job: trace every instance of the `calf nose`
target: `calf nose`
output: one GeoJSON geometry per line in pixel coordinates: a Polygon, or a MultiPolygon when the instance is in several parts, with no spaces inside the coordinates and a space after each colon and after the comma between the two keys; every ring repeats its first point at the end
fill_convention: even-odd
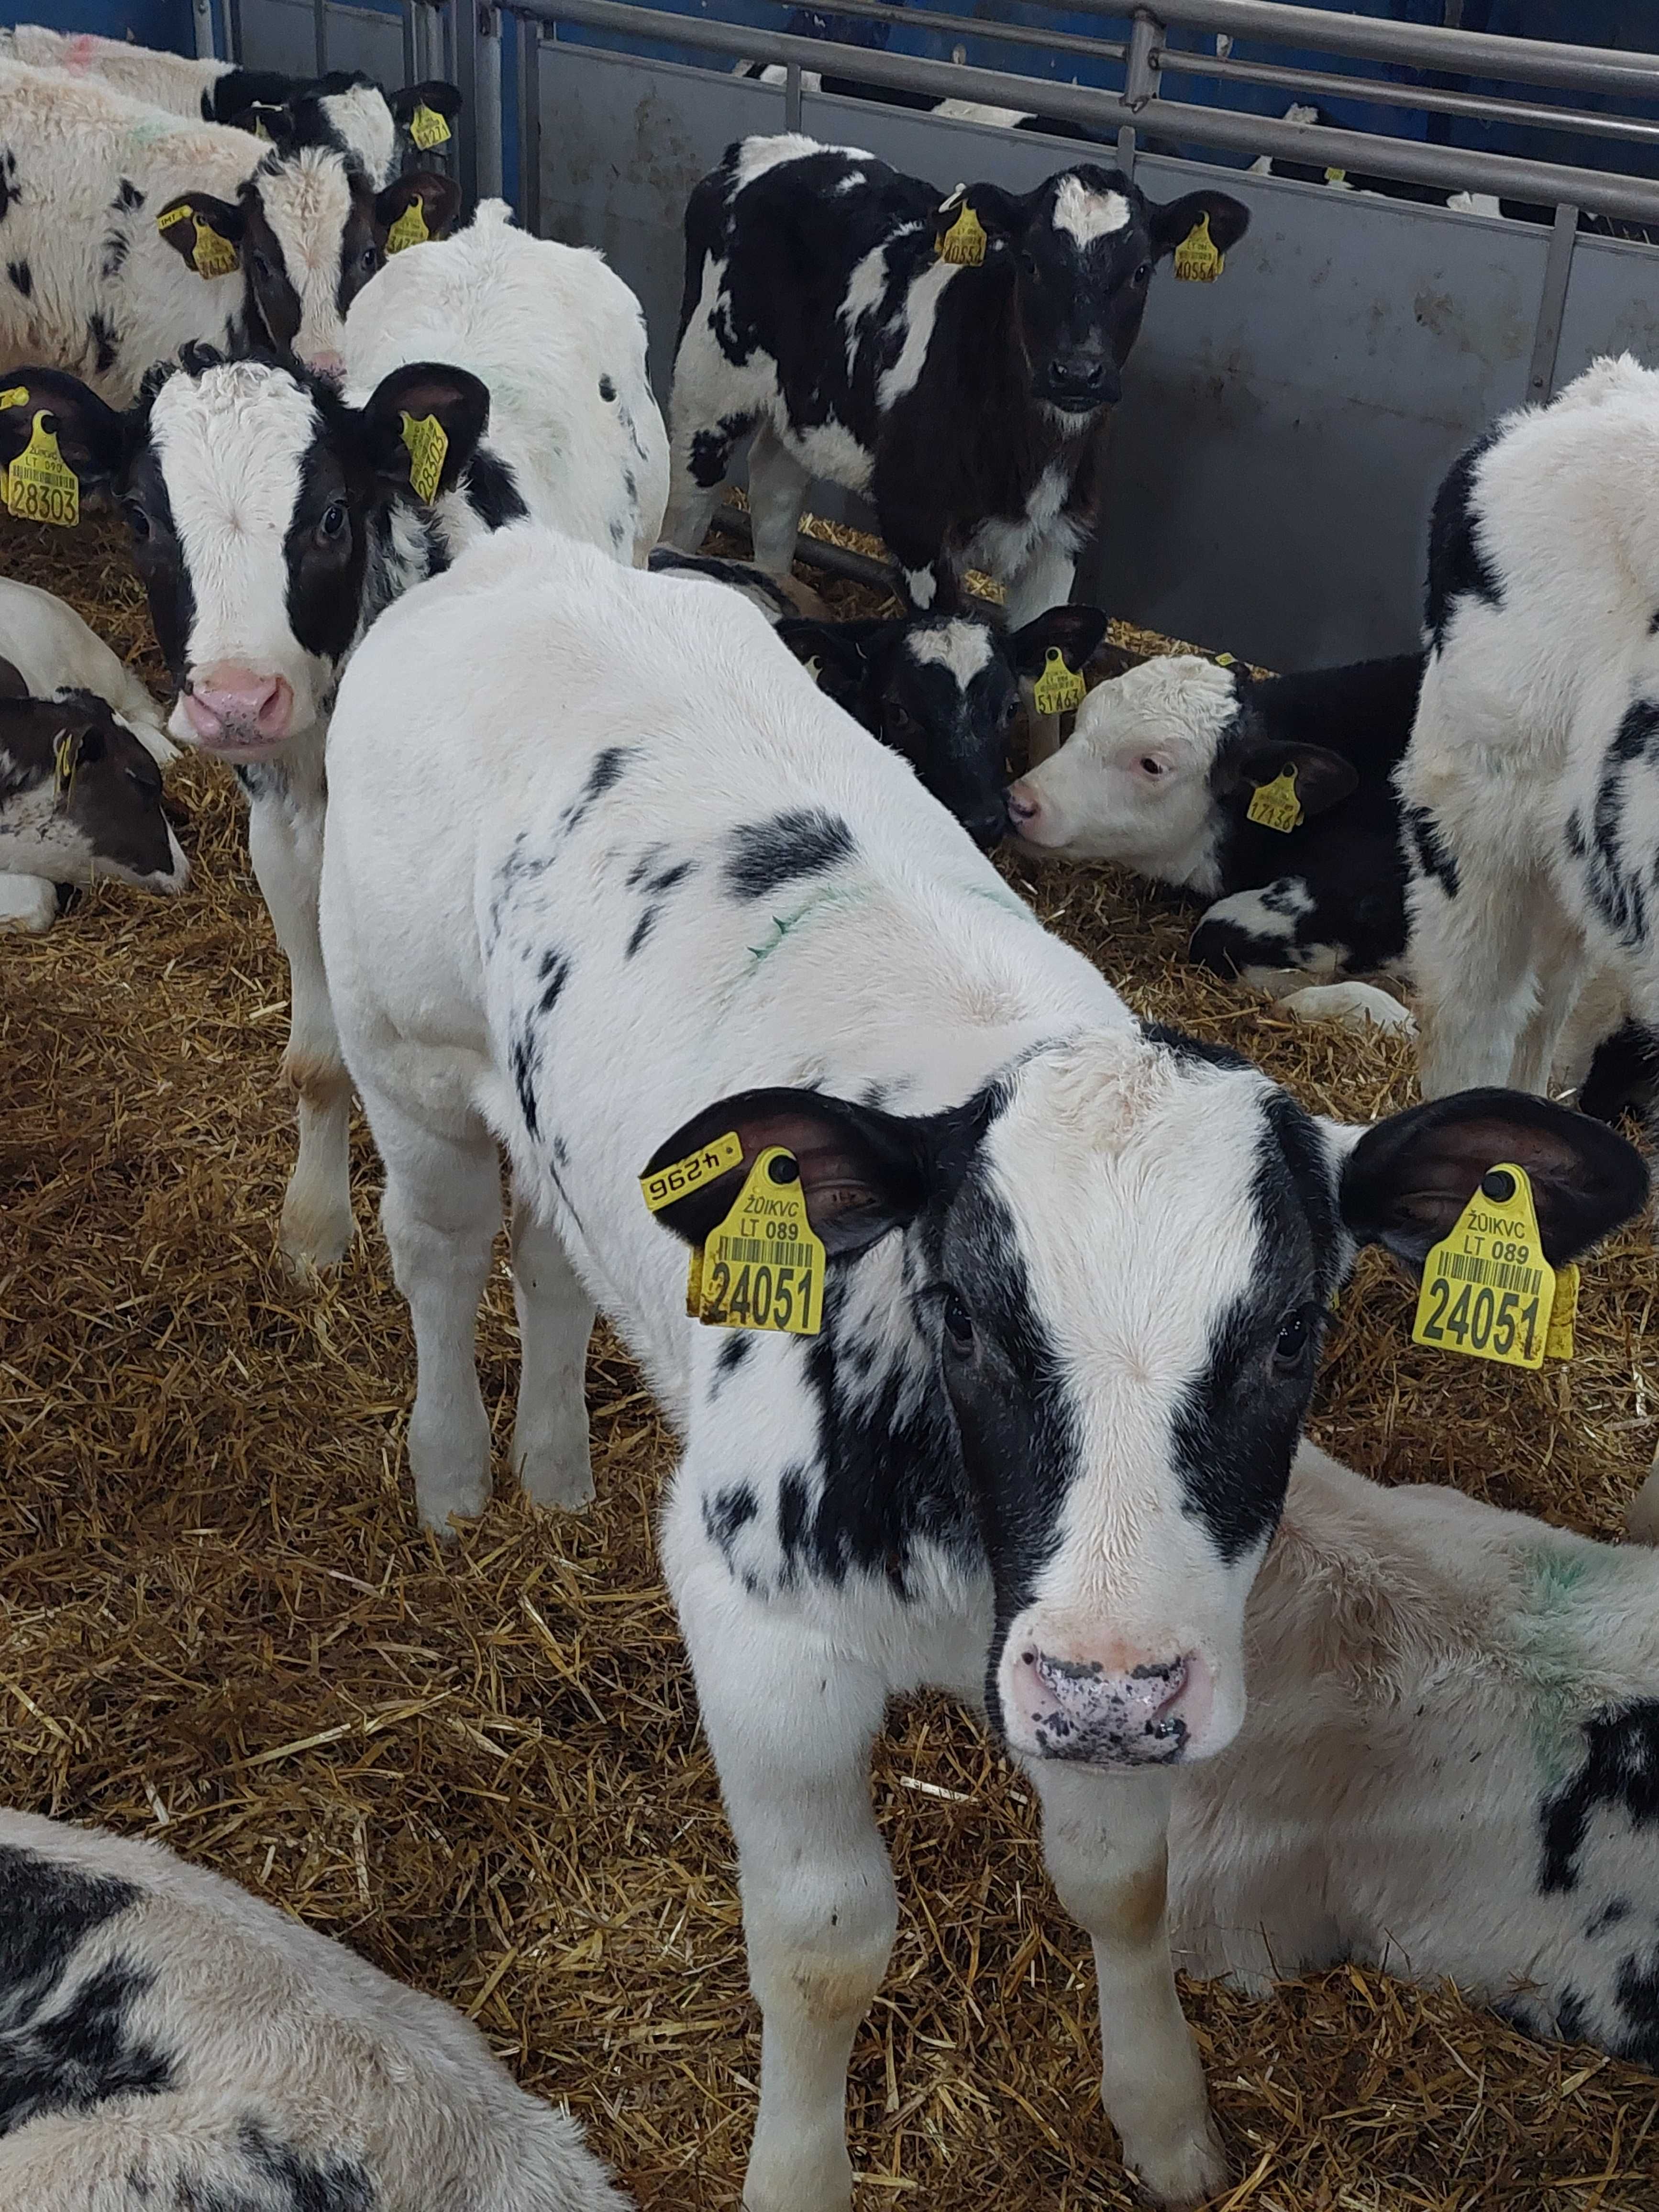
{"type": "Polygon", "coordinates": [[[1042,1756],[1105,1766],[1173,1763],[1183,1755],[1191,1735],[1202,1730],[1213,1698],[1208,1668],[1198,1653],[1165,1656],[1115,1672],[1106,1661],[1088,1656],[1051,1654],[1029,1643],[1020,1649],[1009,1686],[1013,1709],[1007,1717],[1015,1746],[1042,1756]]]}
{"type": "Polygon", "coordinates": [[[1031,842],[1045,842],[1042,800],[1035,786],[1024,779],[1012,786],[1006,795],[1006,806],[1008,823],[1014,833],[1031,842]]]}
{"type": "Polygon", "coordinates": [[[1048,368],[1049,384],[1056,397],[1091,405],[1115,403],[1121,396],[1121,384],[1116,367],[1107,356],[1091,354],[1053,356],[1048,368]]]}
{"type": "Polygon", "coordinates": [[[222,747],[231,750],[267,747],[281,742],[290,732],[294,700],[293,690],[286,678],[234,664],[213,664],[195,672],[183,700],[186,716],[198,742],[210,749],[222,747]]]}
{"type": "Polygon", "coordinates": [[[343,356],[337,351],[330,349],[313,352],[305,356],[307,365],[319,374],[337,380],[343,379],[345,369],[343,356]]]}

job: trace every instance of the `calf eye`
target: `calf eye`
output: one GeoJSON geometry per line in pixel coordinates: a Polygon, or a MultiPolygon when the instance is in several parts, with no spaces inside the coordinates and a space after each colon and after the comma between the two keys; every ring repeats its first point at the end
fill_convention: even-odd
{"type": "Polygon", "coordinates": [[[1311,1333],[1308,1320],[1304,1313],[1298,1311],[1285,1319],[1280,1327],[1274,1346],[1273,1359],[1276,1368],[1286,1370],[1292,1369],[1300,1363],[1310,1344],[1311,1333]]]}
{"type": "Polygon", "coordinates": [[[1148,282],[1152,272],[1152,264],[1149,261],[1142,263],[1135,270],[1132,281],[1137,284],[1144,284],[1148,282]]]}
{"type": "Polygon", "coordinates": [[[364,251],[360,257],[360,267],[373,270],[380,265],[380,252],[378,247],[371,246],[364,251]]]}
{"type": "Polygon", "coordinates": [[[345,531],[347,521],[347,513],[343,505],[337,501],[331,504],[324,512],[318,525],[320,536],[328,540],[337,540],[345,531]]]}
{"type": "Polygon", "coordinates": [[[895,702],[889,702],[885,709],[885,717],[890,727],[897,733],[907,736],[917,733],[921,726],[915,715],[906,708],[895,702]]]}
{"type": "Polygon", "coordinates": [[[943,1324],[947,1340],[952,1350],[962,1356],[970,1354],[974,1347],[975,1332],[972,1319],[959,1296],[952,1290],[947,1290],[942,1302],[941,1310],[943,1324]]]}
{"type": "Polygon", "coordinates": [[[1142,757],[1138,763],[1139,769],[1148,777],[1156,780],[1165,773],[1165,765],[1155,757],[1151,756],[1142,757]]]}
{"type": "Polygon", "coordinates": [[[137,501],[129,501],[123,503],[123,513],[133,538],[141,543],[151,537],[151,524],[146,513],[137,501]]]}

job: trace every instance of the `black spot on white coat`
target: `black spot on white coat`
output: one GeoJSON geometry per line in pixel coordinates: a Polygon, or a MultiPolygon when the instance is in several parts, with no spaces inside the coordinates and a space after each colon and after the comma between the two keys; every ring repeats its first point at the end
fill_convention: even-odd
{"type": "Polygon", "coordinates": [[[748,901],[765,897],[790,881],[825,872],[852,856],[856,848],[852,831],[844,820],[819,808],[787,810],[767,820],[739,826],[731,833],[732,854],[726,865],[725,877],[729,888],[738,897],[748,901]]]}

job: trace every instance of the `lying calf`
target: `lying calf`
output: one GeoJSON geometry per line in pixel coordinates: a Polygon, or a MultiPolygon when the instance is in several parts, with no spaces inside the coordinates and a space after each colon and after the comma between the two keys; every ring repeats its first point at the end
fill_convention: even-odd
{"type": "Polygon", "coordinates": [[[1224,2174],[1170,1969],[1162,1904],[1170,1769],[1224,1747],[1243,1718],[1243,1601],[1279,1514],[1331,1293],[1358,1243],[1377,1239],[1419,1262],[1495,1160],[1528,1168],[1551,1259],[1565,1258],[1642,1202],[1646,1173],[1622,1139],[1549,1103],[1486,1091],[1358,1130],[1321,1122],[1239,1058],[1135,1020],[1088,960],[1047,933],[903,765],[824,697],[738,595],[635,574],[551,532],[521,526],[477,546],[383,616],[347,668],[331,730],[321,934],[340,1039],[386,1168],[383,1222],[418,1350],[409,1448],[421,1518],[434,1529],[488,1503],[491,1440],[472,1348],[501,1209],[498,1141],[514,1164],[514,1269],[523,1355],[513,1460],[533,1498],[571,1505],[592,1496],[582,1366],[596,1304],[623,1334],[685,1444],[664,1519],[664,1557],[738,1847],[751,1979],[764,2016],[760,2115],[744,2197],[750,2212],[847,2212],[844,2070],[895,1932],[895,1888],[869,1802],[868,1762],[889,1697],[931,1682],[980,1698],[1044,1805],[1046,1853],[1063,1901],[1094,1938],[1104,2040],[1103,2094],[1130,2161],[1165,2202],[1204,2197],[1224,2174]],[[687,1319],[687,1244],[702,1247],[752,1174],[757,1218],[802,1204],[787,1256],[753,1270],[754,1311],[811,1333],[731,1331],[687,1319]],[[639,1177],[664,1170],[653,1218],[639,1177]],[[700,1182],[665,1171],[708,1155],[700,1182]]]}
{"type": "Polygon", "coordinates": [[[1177,1780],[1171,1829],[1171,1912],[1176,1956],[1194,1974],[1226,1974],[1253,1988],[1352,1958],[1425,1983],[1448,1977],[1532,2033],[1589,2043],[1659,2071],[1659,1555],[1642,1546],[1608,1547],[1437,1486],[1379,1487],[1304,1443],[1294,1464],[1282,1521],[1248,1606],[1249,1711],[1229,1749],[1177,1780]]]}
{"type": "Polygon", "coordinates": [[[0,2203],[24,2212],[627,2212],[573,2120],[522,2092],[493,2057],[480,2033],[447,2005],[395,1982],[346,1949],[220,1878],[149,1844],[9,1810],[0,1814],[0,2203]]]}
{"type": "MultiPolygon", "coordinates": [[[[1328,982],[1342,971],[1398,971],[1406,954],[1405,866],[1401,843],[1401,810],[1390,779],[1409,739],[1424,664],[1420,654],[1264,679],[1190,655],[1156,657],[1088,695],[1069,742],[1012,787],[1008,817],[1022,847],[1037,854],[1116,861],[1154,879],[1213,900],[1196,929],[1192,952],[1205,964],[1283,996],[1303,982],[1328,982]],[[1286,831],[1248,819],[1256,792],[1291,769],[1303,820],[1286,831]]],[[[1403,1011],[1382,992],[1366,992],[1381,1019],[1399,1021],[1403,1011]]]]}

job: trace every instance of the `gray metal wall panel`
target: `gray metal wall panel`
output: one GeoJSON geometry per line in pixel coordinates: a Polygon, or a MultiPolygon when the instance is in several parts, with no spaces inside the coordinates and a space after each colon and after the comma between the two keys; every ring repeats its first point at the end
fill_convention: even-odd
{"type": "Polygon", "coordinates": [[[1630,351],[1649,366],[1659,368],[1659,248],[1580,235],[1576,245],[1557,362],[1557,391],[1599,355],[1630,351]]]}
{"type": "MultiPolygon", "coordinates": [[[[244,66],[309,75],[315,56],[312,0],[242,0],[241,16],[244,66]]],[[[362,70],[393,88],[404,83],[402,17],[358,8],[330,6],[327,12],[328,62],[331,70],[362,70]]]]}

